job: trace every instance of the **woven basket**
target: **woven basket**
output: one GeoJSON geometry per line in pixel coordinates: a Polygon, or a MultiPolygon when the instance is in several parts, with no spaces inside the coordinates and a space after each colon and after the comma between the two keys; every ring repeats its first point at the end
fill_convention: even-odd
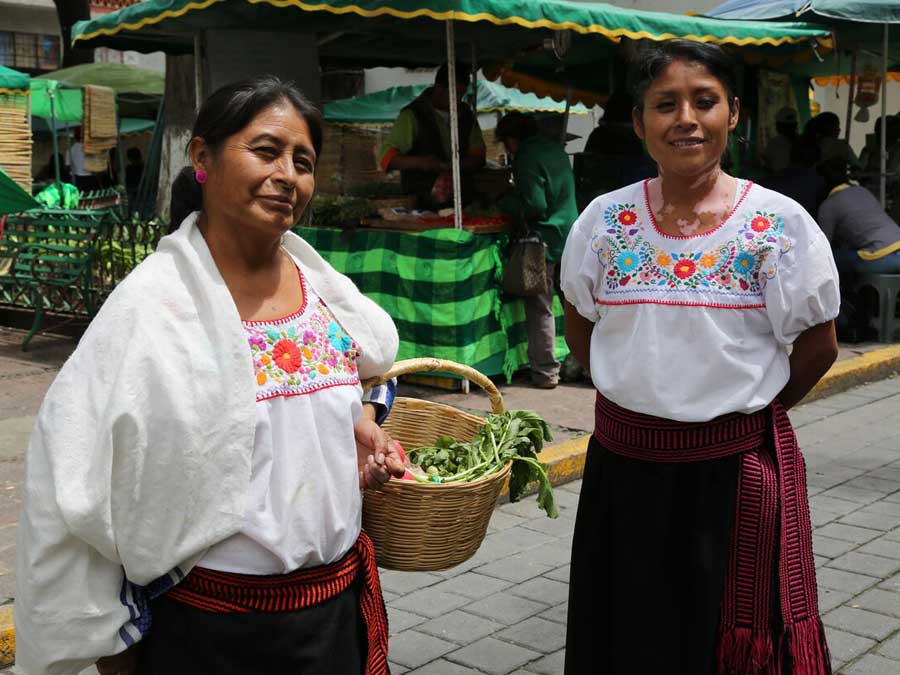
{"type": "MultiPolygon", "coordinates": [[[[464,483],[438,484],[391,480],[379,491],[365,490],[363,505],[363,527],[374,542],[378,564],[387,569],[407,571],[432,571],[448,569],[462,563],[474,555],[483,540],[500,492],[511,470],[511,462],[500,471],[481,480],[464,483]]],[[[470,441],[484,424],[484,419],[449,406],[418,399],[398,397],[383,427],[407,449],[433,444],[443,434],[461,441],[470,441]]],[[[501,394],[487,377],[467,366],[439,359],[413,359],[399,362],[384,376],[364,383],[367,388],[404,374],[419,372],[448,372],[462,376],[481,387],[489,396],[493,412],[498,413],[504,410],[501,394]]]]}

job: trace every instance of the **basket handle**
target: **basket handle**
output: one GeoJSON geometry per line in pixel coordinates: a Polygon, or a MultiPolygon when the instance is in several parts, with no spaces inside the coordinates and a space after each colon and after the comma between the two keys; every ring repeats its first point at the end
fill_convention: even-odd
{"type": "Polygon", "coordinates": [[[399,376],[419,372],[447,372],[461,376],[480,387],[488,395],[493,413],[502,413],[505,409],[501,393],[490,379],[478,371],[466,365],[447,360],[435,358],[416,358],[396,362],[387,372],[380,376],[367,379],[361,384],[366,390],[399,376]]]}

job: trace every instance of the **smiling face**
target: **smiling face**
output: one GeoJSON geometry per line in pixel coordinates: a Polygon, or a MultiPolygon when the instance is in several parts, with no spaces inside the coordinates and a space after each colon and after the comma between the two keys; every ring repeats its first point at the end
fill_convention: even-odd
{"type": "Polygon", "coordinates": [[[213,219],[257,230],[268,238],[280,236],[295,224],[311,199],[315,186],[314,173],[316,157],[309,127],[302,115],[288,101],[280,101],[257,114],[244,128],[224,140],[221,147],[213,152],[200,137],[191,141],[191,153],[194,169],[207,171],[208,180],[204,186],[204,209],[213,219]]]}
{"type": "Polygon", "coordinates": [[[728,133],[734,129],[738,120],[739,102],[735,99],[733,110],[729,107],[728,96],[724,86],[703,64],[675,59],[652,82],[643,94],[643,111],[635,110],[633,114],[634,131],[647,145],[648,152],[658,164],[661,174],[670,173],[687,177],[699,175],[715,167],[726,149],[728,133]]]}

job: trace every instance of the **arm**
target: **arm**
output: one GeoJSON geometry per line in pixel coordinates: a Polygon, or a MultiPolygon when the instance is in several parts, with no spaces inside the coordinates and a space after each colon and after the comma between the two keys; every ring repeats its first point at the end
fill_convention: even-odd
{"type": "Polygon", "coordinates": [[[595,324],[582,316],[573,305],[566,301],[564,307],[564,326],[566,342],[573,356],[582,367],[589,370],[590,366],[589,360],[591,336],[595,324]]]}
{"type": "Polygon", "coordinates": [[[834,363],[838,353],[838,347],[833,320],[804,330],[795,341],[790,357],[790,378],[778,397],[786,409],[790,409],[802,400],[834,363]]]}

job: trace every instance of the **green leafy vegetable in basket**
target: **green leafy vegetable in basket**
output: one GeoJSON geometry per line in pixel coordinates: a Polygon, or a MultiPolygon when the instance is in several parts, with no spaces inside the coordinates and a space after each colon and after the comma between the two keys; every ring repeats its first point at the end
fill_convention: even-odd
{"type": "Polygon", "coordinates": [[[414,476],[418,482],[446,483],[477,480],[498,472],[509,462],[513,462],[509,486],[510,501],[520,500],[531,482],[538,481],[538,506],[552,518],[556,518],[558,513],[546,468],[537,458],[545,440],[551,440],[552,436],[545,420],[532,411],[519,410],[489,415],[484,425],[470,442],[460,442],[448,436],[440,437],[434,446],[417,448],[408,452],[410,461],[422,469],[424,475],[414,476]]]}

